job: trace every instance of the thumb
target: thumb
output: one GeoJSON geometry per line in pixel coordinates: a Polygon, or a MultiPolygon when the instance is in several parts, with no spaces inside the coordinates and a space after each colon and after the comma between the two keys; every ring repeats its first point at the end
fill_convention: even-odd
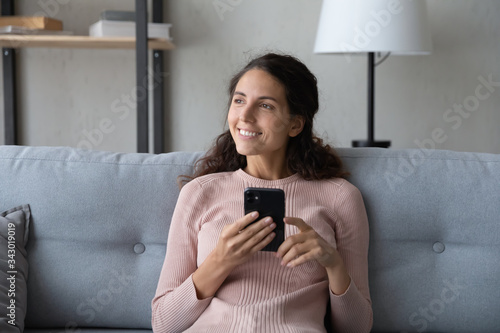
{"type": "Polygon", "coordinates": [[[310,229],[312,228],[301,219],[299,218],[289,217],[285,217],[283,221],[287,224],[296,226],[300,231],[306,231],[310,229]]]}

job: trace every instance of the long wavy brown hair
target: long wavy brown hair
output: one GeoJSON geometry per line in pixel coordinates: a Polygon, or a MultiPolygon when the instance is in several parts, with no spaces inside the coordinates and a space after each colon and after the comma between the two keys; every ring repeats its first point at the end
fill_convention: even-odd
{"type": "MultiPolygon", "coordinates": [[[[239,72],[231,79],[228,90],[229,94],[228,111],[237,85],[242,76],[250,70],[255,69],[263,70],[277,79],[284,86],[287,101],[291,116],[301,116],[304,120],[304,128],[300,134],[289,139],[286,155],[288,168],[293,173],[297,173],[306,180],[328,179],[338,177],[346,177],[349,173],[345,170],[341,160],[331,145],[324,144],[323,140],[313,134],[313,119],[319,108],[317,83],[317,79],[302,62],[293,56],[269,53],[252,60],[239,72]]],[[[235,143],[228,129],[217,137],[212,147],[207,154],[196,162],[194,175],[190,177],[183,176],[183,183],[197,177],[218,172],[234,171],[247,166],[246,156],[241,155],[237,152],[235,143]]]]}

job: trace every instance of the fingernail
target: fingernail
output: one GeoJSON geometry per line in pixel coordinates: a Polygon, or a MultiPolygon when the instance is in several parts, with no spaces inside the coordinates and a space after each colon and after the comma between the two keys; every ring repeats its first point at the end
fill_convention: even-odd
{"type": "Polygon", "coordinates": [[[272,229],[274,229],[276,226],[275,222],[274,224],[273,222],[269,227],[272,229]]]}
{"type": "Polygon", "coordinates": [[[271,217],[267,217],[265,220],[265,223],[268,224],[272,222],[272,218],[271,217]]]}
{"type": "Polygon", "coordinates": [[[252,212],[251,214],[251,218],[252,217],[254,218],[258,216],[258,212],[252,212]]]}

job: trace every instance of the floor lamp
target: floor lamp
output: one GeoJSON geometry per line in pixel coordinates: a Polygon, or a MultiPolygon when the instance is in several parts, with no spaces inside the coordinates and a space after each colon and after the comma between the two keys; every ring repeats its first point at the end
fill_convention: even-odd
{"type": "Polygon", "coordinates": [[[414,55],[429,54],[432,50],[432,45],[429,26],[427,20],[426,0],[323,0],[314,50],[315,53],[341,53],[346,55],[346,60],[350,62],[350,54],[368,54],[368,100],[367,105],[368,111],[367,140],[356,140],[352,142],[353,147],[390,147],[391,141],[376,141],[374,131],[374,101],[375,79],[375,53],[386,54],[379,63],[383,61],[389,55],[414,55]]]}

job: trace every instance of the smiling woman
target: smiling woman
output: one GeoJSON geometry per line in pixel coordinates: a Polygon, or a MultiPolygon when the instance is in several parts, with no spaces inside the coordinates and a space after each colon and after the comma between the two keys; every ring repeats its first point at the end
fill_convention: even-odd
{"type": "Polygon", "coordinates": [[[247,157],[246,172],[264,179],[279,179],[292,175],[285,163],[287,143],[289,139],[298,135],[303,130],[304,118],[300,116],[291,116],[286,99],[285,90],[282,84],[264,70],[252,69],[243,75],[237,85],[229,111],[228,116],[229,129],[238,153],[247,157]],[[261,168],[255,171],[255,167],[261,168]]]}
{"type": "MultiPolygon", "coordinates": [[[[241,87],[249,85],[255,79],[257,85],[263,84],[260,88],[262,95],[253,95],[252,98],[258,98],[260,109],[267,109],[275,116],[275,129],[281,129],[290,121],[301,122],[301,130],[297,135],[291,136],[287,142],[286,161],[289,173],[299,173],[303,178],[308,180],[344,177],[348,175],[333,148],[323,143],[322,139],[313,135],[313,119],[319,108],[317,84],[316,78],[302,62],[291,56],[270,53],[254,59],[231,79],[229,87],[228,124],[230,120],[231,111],[237,109],[235,104],[244,104],[248,109],[247,94],[255,91],[240,91],[237,86],[241,87]],[[265,79],[265,88],[264,83],[260,78],[265,79]]],[[[234,171],[247,166],[247,156],[238,152],[234,135],[229,129],[217,138],[213,147],[204,158],[197,162],[196,177],[217,172],[234,171]]],[[[242,128],[243,132],[248,129],[242,128]]]]}
{"type": "Polygon", "coordinates": [[[156,294],[152,302],[152,325],[155,332],[326,332],[369,332],[372,325],[372,311],[368,285],[368,223],[363,200],[357,188],[342,178],[347,174],[334,150],[313,135],[313,119],[318,110],[318,95],[316,78],[301,61],[289,55],[268,54],[253,60],[230,81],[227,122],[229,129],[218,137],[212,149],[197,163],[195,176],[181,190],[170,227],[167,251],[156,294]],[[285,218],[276,222],[253,211],[244,215],[244,191],[247,187],[280,189],[285,195],[285,218]],[[276,252],[262,251],[275,237],[276,233],[284,229],[284,239],[276,252]]]}

